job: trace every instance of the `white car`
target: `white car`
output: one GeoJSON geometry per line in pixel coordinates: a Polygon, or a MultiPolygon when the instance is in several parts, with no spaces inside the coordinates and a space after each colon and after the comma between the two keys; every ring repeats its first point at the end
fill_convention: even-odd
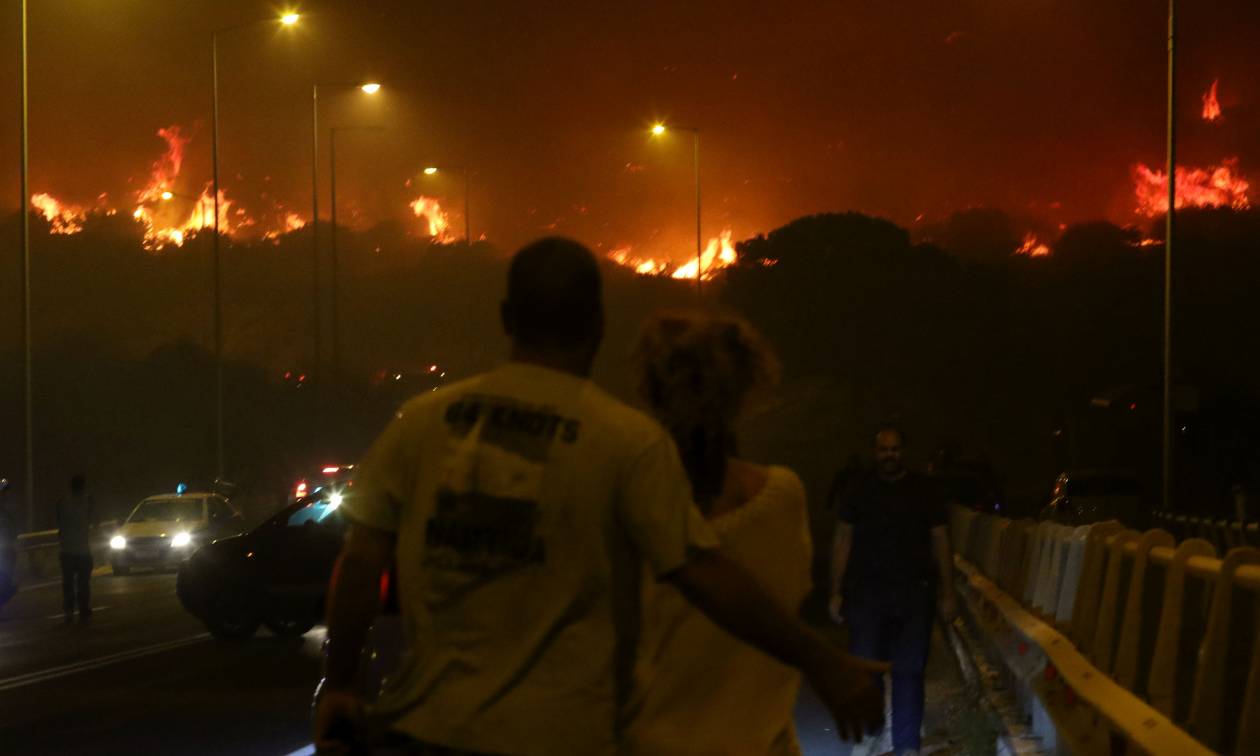
{"type": "Polygon", "coordinates": [[[210,493],[181,493],[147,497],[135,507],[110,540],[110,561],[115,575],[127,575],[133,567],[174,568],[189,558],[198,547],[214,540],[241,532],[243,519],[240,513],[222,496],[210,493]]]}

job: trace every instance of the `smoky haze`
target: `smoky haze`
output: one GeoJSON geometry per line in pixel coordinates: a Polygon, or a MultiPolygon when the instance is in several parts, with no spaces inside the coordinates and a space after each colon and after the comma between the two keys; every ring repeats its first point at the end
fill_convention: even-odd
{"type": "MultiPolygon", "coordinates": [[[[408,217],[407,203],[418,194],[436,195],[451,212],[462,213],[461,187],[452,176],[415,180],[419,168],[432,161],[472,167],[474,232],[509,249],[543,232],[567,232],[606,250],[629,244],[645,255],[681,258],[692,245],[690,148],[684,135],[651,143],[643,130],[654,119],[702,128],[707,236],[729,226],[740,239],[812,212],[854,208],[909,224],[979,205],[1036,215],[1052,225],[1102,217],[1122,224],[1133,219],[1133,166],[1161,164],[1164,96],[1164,6],[1142,1],[1103,4],[1072,1],[1007,4],[860,4],[638,3],[628,6],[485,2],[436,5],[396,2],[310,4],[294,29],[259,26],[221,38],[223,187],[255,215],[269,214],[277,203],[309,218],[309,83],[379,80],[386,85],[375,98],[330,88],[322,95],[322,125],[382,125],[387,133],[344,135],[339,152],[339,207],[343,221],[367,226],[408,217]]],[[[271,15],[272,6],[248,0],[195,3],[115,2],[87,9],[77,0],[43,0],[30,13],[32,189],[90,206],[102,192],[124,207],[147,180],[149,167],[163,147],[155,131],[179,123],[193,136],[181,189],[194,194],[209,180],[209,30],[271,15]]],[[[1201,166],[1239,155],[1244,175],[1259,164],[1255,81],[1260,81],[1260,61],[1251,51],[1260,7],[1238,0],[1187,8],[1181,17],[1183,160],[1201,166]],[[1207,125],[1198,118],[1200,96],[1218,77],[1223,120],[1207,125]]],[[[15,117],[0,122],[0,144],[16,145],[15,117]]],[[[0,91],[16,92],[15,65],[0,71],[0,91]]],[[[2,161],[0,182],[15,185],[15,161],[2,161]]],[[[5,14],[0,35],[14,38],[14,14],[5,14]]],[[[327,133],[320,159],[327,177],[327,133]]]]}

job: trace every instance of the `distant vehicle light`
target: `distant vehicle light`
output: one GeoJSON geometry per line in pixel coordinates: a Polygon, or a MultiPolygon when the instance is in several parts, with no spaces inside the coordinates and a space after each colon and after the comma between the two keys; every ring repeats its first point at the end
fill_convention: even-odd
{"type": "Polygon", "coordinates": [[[191,542],[191,535],[187,532],[178,532],[171,539],[171,546],[177,548],[188,546],[191,542]]]}
{"type": "Polygon", "coordinates": [[[110,541],[110,547],[114,550],[122,550],[126,548],[127,543],[126,538],[121,535],[114,535],[110,541]]]}
{"type": "Polygon", "coordinates": [[[326,475],[330,475],[335,474],[341,470],[341,467],[338,465],[327,465],[322,468],[321,472],[326,475]]]}
{"type": "Polygon", "coordinates": [[[181,495],[185,493],[188,489],[187,484],[181,482],[177,485],[176,490],[177,495],[181,495]]]}

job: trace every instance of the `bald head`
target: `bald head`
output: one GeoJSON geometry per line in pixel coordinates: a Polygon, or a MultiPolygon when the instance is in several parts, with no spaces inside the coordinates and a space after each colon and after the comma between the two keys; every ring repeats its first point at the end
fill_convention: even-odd
{"type": "Polygon", "coordinates": [[[502,303],[502,318],[505,329],[516,345],[532,349],[594,351],[603,335],[602,285],[598,265],[592,253],[578,242],[560,237],[548,237],[529,244],[514,255],[509,270],[506,300],[502,303]]]}

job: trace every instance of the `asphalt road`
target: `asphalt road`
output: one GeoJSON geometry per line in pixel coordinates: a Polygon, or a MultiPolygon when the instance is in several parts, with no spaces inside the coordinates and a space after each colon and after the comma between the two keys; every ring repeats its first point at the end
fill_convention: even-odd
{"type": "Polygon", "coordinates": [[[283,756],[309,743],[309,703],[319,672],[320,630],[296,640],[278,640],[262,632],[250,642],[228,643],[212,640],[199,622],[184,612],[174,594],[174,574],[135,574],[125,577],[112,576],[105,567],[93,579],[94,616],[89,624],[63,622],[59,582],[26,587],[0,611],[0,752],[19,754],[240,754],[244,756],[283,756]]]}
{"type": "MultiPolygon", "coordinates": [[[[94,615],[89,624],[63,622],[59,582],[25,587],[0,613],[0,753],[91,755],[236,754],[243,756],[282,756],[309,751],[309,701],[319,674],[319,647],[324,634],[319,628],[296,640],[275,639],[263,630],[249,642],[221,642],[210,638],[201,624],[183,610],[174,594],[174,574],[138,574],[114,577],[105,566],[93,578],[94,615]]],[[[805,686],[796,711],[798,738],[807,756],[850,753],[836,741],[829,716],[805,686]]],[[[950,700],[957,692],[946,682],[954,676],[929,669],[929,677],[945,682],[945,690],[930,691],[929,700],[950,700]]],[[[856,750],[857,754],[880,753],[888,744],[876,742],[856,750]]],[[[934,718],[929,704],[929,730],[934,718]]],[[[938,665],[944,655],[933,653],[938,665]]]]}

